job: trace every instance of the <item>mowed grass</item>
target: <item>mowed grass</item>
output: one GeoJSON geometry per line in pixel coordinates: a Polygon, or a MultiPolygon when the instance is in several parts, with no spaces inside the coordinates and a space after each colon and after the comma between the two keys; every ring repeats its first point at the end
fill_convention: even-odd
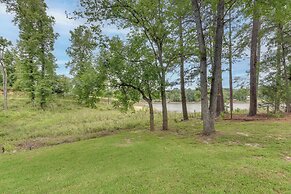
{"type": "MultiPolygon", "coordinates": [[[[242,144],[228,144],[225,140],[225,136],[218,137],[207,143],[197,137],[188,137],[159,132],[151,133],[144,130],[124,131],[115,135],[39,149],[12,154],[0,155],[0,193],[290,193],[290,176],[291,172],[290,163],[285,158],[291,143],[286,141],[281,142],[274,139],[270,143],[278,146],[272,147],[260,141],[260,147],[255,147],[242,144]]],[[[240,140],[240,143],[249,142],[246,140],[240,140]]]]}
{"type": "Polygon", "coordinates": [[[148,113],[144,111],[133,113],[122,113],[103,104],[96,109],[88,109],[77,105],[70,101],[59,100],[60,105],[55,105],[45,112],[29,107],[16,98],[13,106],[6,114],[1,112],[0,133],[5,134],[0,137],[3,145],[10,146],[10,151],[5,154],[0,154],[0,193],[291,193],[291,125],[290,120],[278,120],[243,122],[237,121],[218,121],[216,127],[218,132],[212,137],[201,137],[201,121],[196,117],[187,122],[180,122],[181,114],[170,114],[170,130],[166,132],[159,131],[160,125],[160,115],[156,113],[157,121],[157,130],[153,132],[148,132],[148,113]],[[13,152],[19,142],[28,141],[38,141],[55,142],[71,138],[76,142],[53,146],[47,146],[55,143],[41,145],[45,147],[36,149],[13,152]],[[103,130],[112,132],[103,137],[93,136],[103,130]],[[93,137],[97,137],[89,140],[83,140],[93,137]],[[22,105],[24,109],[19,109],[22,105]]]}

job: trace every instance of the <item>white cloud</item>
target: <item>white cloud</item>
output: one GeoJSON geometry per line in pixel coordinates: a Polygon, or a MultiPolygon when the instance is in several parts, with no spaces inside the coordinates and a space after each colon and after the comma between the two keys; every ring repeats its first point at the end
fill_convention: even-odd
{"type": "Polygon", "coordinates": [[[3,14],[7,14],[5,5],[1,3],[0,4],[0,14],[2,15],[3,14]]]}
{"type": "Polygon", "coordinates": [[[56,24],[58,27],[67,28],[65,29],[69,28],[71,29],[79,25],[80,23],[78,21],[74,20],[68,18],[64,10],[56,9],[48,9],[48,12],[47,10],[48,15],[53,16],[55,19],[56,24]]]}
{"type": "Polygon", "coordinates": [[[2,3],[0,3],[0,13],[1,17],[6,16],[12,17],[14,15],[11,13],[6,12],[6,5],[2,3]]]}
{"type": "Polygon", "coordinates": [[[110,37],[114,36],[118,36],[123,39],[125,39],[130,32],[130,28],[122,29],[124,28],[119,29],[115,24],[111,24],[111,23],[107,21],[108,22],[104,22],[104,25],[101,27],[102,33],[110,37]]]}
{"type": "Polygon", "coordinates": [[[59,65],[64,65],[69,61],[67,60],[57,60],[56,64],[57,63],[59,65]]]}
{"type": "Polygon", "coordinates": [[[119,29],[114,25],[107,25],[103,27],[102,30],[103,33],[109,35],[121,35],[125,36],[131,31],[128,29],[119,29]]]}

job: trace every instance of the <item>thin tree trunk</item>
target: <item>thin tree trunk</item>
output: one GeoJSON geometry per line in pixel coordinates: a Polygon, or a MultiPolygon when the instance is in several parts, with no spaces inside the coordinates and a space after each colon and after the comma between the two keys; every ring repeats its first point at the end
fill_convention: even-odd
{"type": "Polygon", "coordinates": [[[290,87],[290,83],[288,73],[288,68],[286,62],[286,50],[284,42],[283,26],[280,24],[279,23],[279,28],[280,44],[282,52],[282,60],[284,71],[285,91],[286,89],[286,100],[285,105],[286,103],[286,112],[290,113],[291,111],[291,100],[290,87]]]}
{"type": "Polygon", "coordinates": [[[4,110],[7,110],[8,108],[7,89],[7,72],[6,67],[4,63],[5,62],[1,62],[3,77],[3,99],[4,97],[3,106],[4,110]]]}
{"type": "Polygon", "coordinates": [[[150,131],[154,131],[155,130],[154,121],[154,112],[152,100],[148,100],[147,103],[148,101],[150,116],[150,131]]]}
{"type": "Polygon", "coordinates": [[[192,4],[194,17],[196,25],[197,35],[199,44],[199,48],[200,68],[200,80],[201,100],[201,111],[203,122],[203,134],[205,135],[209,135],[215,131],[214,126],[213,128],[210,124],[210,118],[208,106],[208,100],[207,73],[207,54],[205,41],[201,17],[200,8],[198,1],[199,0],[192,0],[192,4]]]}
{"type": "Polygon", "coordinates": [[[214,129],[215,118],[216,116],[217,102],[217,97],[218,91],[221,75],[221,63],[222,47],[224,28],[224,0],[219,0],[217,8],[217,16],[216,30],[215,37],[214,58],[214,66],[212,72],[212,78],[210,98],[210,108],[209,106],[210,114],[210,124],[213,129],[214,129]]]}
{"type": "Polygon", "coordinates": [[[183,115],[183,120],[188,120],[187,102],[186,97],[185,87],[184,64],[184,45],[183,34],[182,17],[180,17],[179,20],[179,28],[180,46],[180,78],[181,86],[180,84],[181,94],[182,109],[183,115]]]}
{"type": "Polygon", "coordinates": [[[162,70],[161,81],[160,79],[161,83],[160,92],[161,92],[162,108],[162,115],[163,119],[162,130],[168,130],[168,122],[167,107],[166,90],[166,80],[165,71],[166,71],[163,64],[163,59],[162,52],[163,54],[162,45],[159,45],[158,50],[158,58],[159,64],[162,70]]]}
{"type": "Polygon", "coordinates": [[[233,116],[233,83],[232,66],[232,21],[231,10],[229,13],[229,92],[230,98],[229,96],[230,100],[230,117],[232,120],[233,116]]]}
{"type": "MultiPolygon", "coordinates": [[[[40,105],[43,111],[45,109],[46,101],[46,95],[45,88],[43,87],[47,87],[45,85],[46,80],[45,79],[45,67],[46,63],[45,56],[45,45],[43,44],[41,44],[41,55],[42,53],[41,60],[41,85],[42,83],[41,88],[41,92],[40,90],[41,94],[40,105]]],[[[43,24],[41,20],[39,26],[40,25],[41,32],[43,35],[43,24]]]]}
{"type": "MultiPolygon", "coordinates": [[[[219,78],[221,81],[220,80],[218,84],[219,86],[218,85],[217,101],[216,116],[218,117],[222,114],[220,113],[225,111],[224,102],[223,88],[222,85],[222,72],[219,77],[219,78]]],[[[221,72],[221,69],[220,70],[221,72]]]]}
{"type": "MultiPolygon", "coordinates": [[[[261,53],[261,38],[259,34],[258,38],[258,42],[257,55],[257,90],[259,87],[260,69],[261,53]]],[[[259,30],[261,27],[261,21],[259,21],[259,30]]]]}
{"type": "MultiPolygon", "coordinates": [[[[45,109],[46,99],[44,88],[44,85],[42,85],[41,88],[41,95],[40,104],[43,111],[45,109]]],[[[44,63],[42,63],[41,68],[41,77],[42,81],[41,79],[42,84],[45,84],[43,83],[45,80],[45,70],[44,63]]]]}
{"type": "Polygon", "coordinates": [[[259,30],[260,25],[258,13],[257,14],[258,11],[256,7],[256,0],[254,3],[253,22],[252,32],[251,45],[250,67],[250,101],[249,116],[255,116],[257,113],[257,53],[259,30]]]}
{"type": "Polygon", "coordinates": [[[30,85],[31,83],[30,90],[30,96],[31,102],[34,106],[35,96],[35,87],[34,80],[35,82],[34,76],[33,65],[33,61],[31,58],[30,63],[30,68],[29,66],[30,70],[29,75],[30,85]]]}
{"type": "Polygon", "coordinates": [[[276,83],[274,84],[276,84],[275,93],[275,100],[274,113],[276,113],[280,110],[281,94],[280,95],[281,88],[280,90],[281,86],[281,57],[280,48],[279,44],[277,48],[276,59],[276,75],[275,79],[276,83]]]}

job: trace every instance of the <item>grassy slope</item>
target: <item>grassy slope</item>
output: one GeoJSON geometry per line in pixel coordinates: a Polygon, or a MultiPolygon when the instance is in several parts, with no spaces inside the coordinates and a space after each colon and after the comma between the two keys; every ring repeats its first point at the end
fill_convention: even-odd
{"type": "Polygon", "coordinates": [[[290,163],[284,160],[284,154],[290,147],[290,142],[284,141],[280,143],[271,142],[275,147],[265,143],[263,147],[255,147],[240,145],[231,145],[222,141],[226,139],[219,137],[211,143],[204,143],[195,138],[185,137],[161,133],[153,134],[143,131],[133,131],[131,132],[124,132],[111,136],[51,147],[13,154],[9,154],[0,156],[0,193],[45,193],[49,192],[60,193],[93,193],[93,191],[100,193],[197,193],[205,192],[210,193],[271,193],[275,192],[286,193],[290,190],[290,163]]]}
{"type": "Polygon", "coordinates": [[[50,106],[46,112],[32,107],[28,104],[26,98],[11,98],[9,101],[10,109],[6,112],[0,111],[0,145],[3,145],[7,151],[12,151],[20,144],[25,145],[22,147],[37,147],[46,144],[44,145],[56,144],[69,141],[69,142],[96,136],[96,133],[102,131],[114,131],[118,129],[147,128],[148,117],[147,113],[142,111],[137,113],[122,113],[105,104],[99,104],[97,109],[92,109],[83,107],[76,105],[73,100],[57,99],[56,103],[50,106]]]}
{"type": "MultiPolygon", "coordinates": [[[[14,153],[0,154],[0,193],[110,193],[229,193],[286,193],[290,192],[291,172],[290,161],[285,160],[287,156],[291,157],[291,124],[287,122],[270,121],[242,122],[219,121],[217,125],[218,134],[211,138],[203,138],[196,134],[201,130],[201,122],[197,118],[187,122],[175,122],[181,115],[170,114],[170,121],[171,131],[150,133],[146,130],[147,114],[142,112],[125,115],[113,110],[102,107],[102,111],[83,108],[73,105],[66,109],[56,108],[46,112],[25,108],[16,112],[23,104],[18,101],[13,104],[9,113],[0,113],[0,139],[6,146],[10,145],[12,151],[14,145],[22,141],[35,140],[41,137],[53,142],[56,138],[81,137],[87,134],[93,134],[104,129],[136,129],[128,131],[122,131],[115,135],[67,144],[14,153]]],[[[157,116],[158,124],[161,117],[157,116]]]]}

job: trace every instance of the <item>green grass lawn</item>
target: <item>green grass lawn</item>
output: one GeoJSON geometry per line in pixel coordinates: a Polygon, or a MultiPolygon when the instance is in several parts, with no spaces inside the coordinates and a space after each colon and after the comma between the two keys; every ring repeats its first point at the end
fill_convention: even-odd
{"type": "Polygon", "coordinates": [[[0,112],[0,142],[8,148],[8,152],[0,155],[0,193],[163,193],[291,193],[291,123],[287,121],[257,121],[249,122],[227,121],[219,121],[216,127],[218,131],[213,137],[202,137],[198,134],[201,130],[201,120],[193,118],[187,122],[179,122],[180,114],[170,114],[170,131],[166,132],[159,131],[161,115],[157,114],[157,129],[154,133],[147,130],[149,120],[145,111],[125,114],[104,105],[95,110],[81,107],[75,104],[57,105],[44,112],[33,108],[29,109],[25,103],[13,100],[11,109],[6,113],[0,112]],[[20,142],[36,142],[34,141],[47,142],[41,148],[29,150],[18,150],[20,142]],[[110,131],[107,136],[97,137],[100,131],[110,131]],[[76,142],[52,146],[48,145],[65,142],[69,139],[76,142]],[[18,151],[13,153],[13,149],[18,151]]]}

